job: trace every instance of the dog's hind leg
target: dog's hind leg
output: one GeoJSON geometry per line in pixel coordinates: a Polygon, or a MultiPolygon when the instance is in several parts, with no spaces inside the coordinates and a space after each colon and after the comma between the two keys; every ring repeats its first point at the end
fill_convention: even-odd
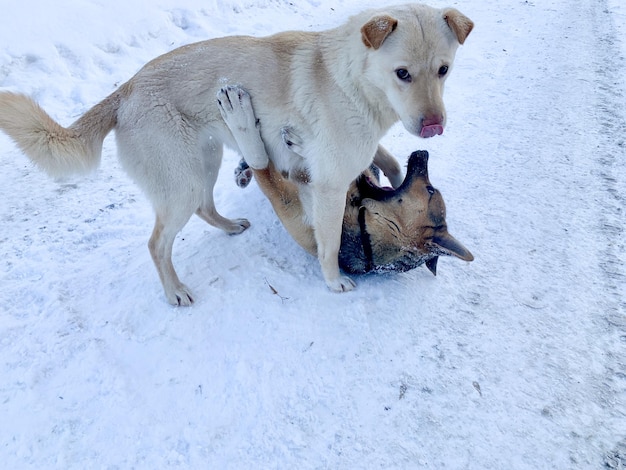
{"type": "Polygon", "coordinates": [[[230,234],[238,234],[250,226],[249,222],[245,219],[230,220],[220,215],[215,208],[213,201],[213,186],[218,173],[215,169],[213,178],[207,182],[210,187],[206,189],[204,198],[200,203],[194,198],[189,199],[186,194],[176,194],[172,195],[171,201],[178,201],[174,207],[170,205],[156,207],[156,220],[152,235],[149,242],[149,249],[160,278],[169,303],[180,306],[189,306],[194,302],[191,292],[178,278],[172,262],[172,248],[176,236],[188,221],[194,212],[204,220],[210,224],[221,229],[230,234]]]}
{"type": "Polygon", "coordinates": [[[177,156],[176,162],[182,162],[165,171],[160,166],[150,167],[153,172],[143,176],[142,181],[165,181],[160,186],[145,185],[156,213],[156,219],[153,232],[149,242],[149,249],[163,286],[168,302],[174,305],[187,306],[193,304],[193,298],[189,289],[179,280],[172,262],[172,250],[175,238],[194,213],[210,224],[221,229],[230,234],[240,233],[250,225],[246,219],[231,220],[219,215],[214,204],[213,190],[218,174],[222,157],[222,146],[213,138],[207,137],[200,151],[180,140],[176,150],[166,148],[167,143],[174,139],[161,143],[162,153],[156,153],[154,160],[167,163],[173,161],[164,158],[168,150],[177,156]]]}
{"type": "Polygon", "coordinates": [[[149,241],[149,248],[152,258],[157,270],[167,298],[172,305],[187,306],[191,305],[193,301],[190,291],[179,279],[174,268],[172,261],[172,250],[174,241],[177,234],[185,225],[193,213],[193,210],[184,211],[176,210],[157,210],[156,220],[152,235],[149,241]]]}
{"type": "Polygon", "coordinates": [[[262,169],[266,168],[269,162],[269,158],[258,128],[257,127],[258,123],[253,111],[250,95],[243,88],[236,86],[228,86],[220,90],[216,95],[218,107],[223,118],[234,136],[240,151],[248,165],[254,169],[262,169]]]}
{"type": "Polygon", "coordinates": [[[236,235],[241,233],[245,230],[250,227],[250,223],[246,218],[230,219],[224,217],[218,213],[213,202],[212,197],[210,201],[205,199],[202,206],[195,213],[203,220],[211,225],[221,229],[229,235],[236,235]]]}
{"type": "Polygon", "coordinates": [[[195,212],[200,218],[211,225],[221,229],[231,235],[238,234],[249,228],[250,224],[248,220],[243,218],[237,219],[229,219],[219,214],[215,206],[213,191],[217,179],[222,158],[223,149],[221,145],[216,144],[214,139],[209,139],[202,148],[203,158],[203,184],[204,188],[202,200],[200,205],[195,212]]]}

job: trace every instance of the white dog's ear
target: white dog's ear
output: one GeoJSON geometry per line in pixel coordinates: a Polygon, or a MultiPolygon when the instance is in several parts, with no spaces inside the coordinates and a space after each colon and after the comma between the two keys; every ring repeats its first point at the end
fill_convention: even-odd
{"type": "Polygon", "coordinates": [[[388,35],[396,29],[398,22],[397,20],[387,15],[381,15],[373,18],[361,28],[362,38],[363,43],[369,48],[378,49],[382,44],[388,35]]]}
{"type": "Polygon", "coordinates": [[[474,22],[454,8],[448,8],[443,11],[443,18],[456,36],[460,44],[464,44],[465,40],[472,30],[474,26],[474,22]]]}

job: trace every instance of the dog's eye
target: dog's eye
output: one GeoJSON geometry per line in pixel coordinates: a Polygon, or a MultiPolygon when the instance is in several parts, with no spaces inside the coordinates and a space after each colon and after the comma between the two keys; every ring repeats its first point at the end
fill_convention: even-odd
{"type": "Polygon", "coordinates": [[[399,79],[406,82],[411,82],[412,78],[410,74],[407,69],[401,68],[396,70],[396,74],[399,79]]]}
{"type": "Polygon", "coordinates": [[[444,65],[440,67],[438,71],[439,76],[442,77],[446,75],[449,69],[447,65],[444,65]]]}

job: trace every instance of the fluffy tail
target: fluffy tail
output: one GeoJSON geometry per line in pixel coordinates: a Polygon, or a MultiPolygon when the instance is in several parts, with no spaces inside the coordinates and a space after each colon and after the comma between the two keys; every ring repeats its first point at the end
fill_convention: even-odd
{"type": "Polygon", "coordinates": [[[0,129],[7,133],[24,153],[38,166],[51,176],[55,177],[88,172],[99,165],[104,137],[116,126],[118,108],[126,86],[122,87],[88,111],[68,128],[63,127],[56,122],[35,102],[25,95],[6,92],[0,93],[0,129]]]}

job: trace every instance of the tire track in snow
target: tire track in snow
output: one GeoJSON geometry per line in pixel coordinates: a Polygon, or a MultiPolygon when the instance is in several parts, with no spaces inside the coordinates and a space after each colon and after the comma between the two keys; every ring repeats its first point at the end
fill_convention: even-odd
{"type": "Polygon", "coordinates": [[[600,171],[598,175],[602,178],[603,188],[607,195],[600,223],[602,233],[608,238],[605,250],[606,258],[600,261],[600,265],[607,278],[609,291],[614,298],[613,311],[623,315],[626,311],[626,303],[622,290],[626,282],[626,275],[618,256],[624,252],[624,208],[626,204],[626,189],[624,181],[624,159],[626,155],[626,93],[623,80],[626,75],[625,59],[616,46],[616,32],[604,0],[601,5],[593,9],[593,25],[596,41],[595,49],[604,53],[596,55],[596,78],[597,107],[600,128],[605,130],[604,137],[596,157],[600,171]]]}
{"type": "Polygon", "coordinates": [[[610,345],[606,353],[606,379],[602,392],[604,405],[611,409],[613,429],[617,430],[615,447],[605,455],[606,468],[626,468],[626,431],[623,427],[626,414],[626,363],[622,353],[626,345],[626,300],[623,295],[626,284],[626,272],[623,264],[625,247],[626,185],[626,87],[626,59],[619,44],[619,37],[607,0],[594,0],[587,6],[595,42],[593,46],[596,53],[594,61],[596,106],[599,129],[598,148],[595,157],[597,172],[595,176],[600,178],[603,197],[598,201],[600,212],[598,219],[599,238],[605,242],[598,263],[603,274],[606,294],[601,301],[605,308],[603,320],[609,325],[610,345]]]}

